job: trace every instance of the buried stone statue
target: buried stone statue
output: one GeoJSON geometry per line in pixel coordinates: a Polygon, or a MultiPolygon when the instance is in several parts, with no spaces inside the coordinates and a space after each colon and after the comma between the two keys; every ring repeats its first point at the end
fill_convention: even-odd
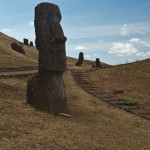
{"type": "Polygon", "coordinates": [[[77,66],[81,66],[83,63],[84,57],[82,56],[84,56],[83,52],[80,52],[79,55],[78,60],[75,65],[77,66]]]}
{"type": "Polygon", "coordinates": [[[62,29],[60,24],[61,18],[61,14],[58,6],[54,4],[50,3],[41,3],[35,7],[35,18],[34,25],[35,23],[36,42],[36,46],[39,51],[39,59],[38,57],[39,66],[38,73],[30,79],[28,80],[27,87],[27,103],[31,105],[37,109],[51,113],[56,115],[60,113],[66,113],[67,109],[67,99],[66,95],[64,82],[62,78],[63,74],[67,69],[66,61],[65,42],[67,38],[65,37],[62,29]]]}

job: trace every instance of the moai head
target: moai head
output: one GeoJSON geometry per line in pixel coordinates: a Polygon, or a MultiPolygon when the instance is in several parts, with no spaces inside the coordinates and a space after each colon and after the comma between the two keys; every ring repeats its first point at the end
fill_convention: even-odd
{"type": "Polygon", "coordinates": [[[99,58],[96,58],[96,67],[101,67],[101,64],[99,58]]]}
{"type": "Polygon", "coordinates": [[[31,40],[30,42],[30,46],[33,46],[33,42],[31,40]]]}
{"type": "Polygon", "coordinates": [[[28,45],[28,39],[24,38],[23,41],[24,39],[24,45],[28,45]]]}
{"type": "Polygon", "coordinates": [[[67,68],[66,61],[65,42],[67,38],[65,37],[62,29],[60,24],[61,18],[61,14],[58,6],[54,4],[48,3],[44,2],[46,3],[41,3],[35,7],[35,18],[34,25],[35,23],[36,41],[36,46],[39,51],[39,67],[42,67],[49,70],[54,71],[62,72],[66,70],[67,68]]]}
{"type": "Polygon", "coordinates": [[[79,55],[78,60],[75,65],[77,66],[81,66],[83,62],[84,59],[83,54],[84,56],[83,52],[80,52],[79,55]]]}
{"type": "Polygon", "coordinates": [[[84,59],[83,55],[84,56],[83,52],[80,52],[79,55],[79,60],[81,61],[85,60],[84,59]]]}

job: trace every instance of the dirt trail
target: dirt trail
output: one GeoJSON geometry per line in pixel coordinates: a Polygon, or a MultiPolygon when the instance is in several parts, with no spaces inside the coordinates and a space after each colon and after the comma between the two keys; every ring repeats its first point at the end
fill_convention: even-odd
{"type": "MultiPolygon", "coordinates": [[[[88,68],[73,66],[71,67],[70,67],[67,69],[72,71],[72,74],[77,83],[85,90],[92,95],[97,97],[105,101],[122,109],[129,112],[142,117],[147,119],[150,120],[150,110],[145,109],[141,106],[140,105],[136,106],[128,106],[121,100],[103,91],[101,91],[91,83],[89,79],[87,77],[84,71],[85,70],[89,69],[88,68]]],[[[24,71],[18,71],[4,72],[0,72],[0,77],[18,76],[22,76],[31,75],[37,73],[37,70],[28,70],[24,71]]]]}
{"type": "Polygon", "coordinates": [[[4,72],[0,72],[0,77],[2,77],[5,76],[3,77],[8,76],[16,76],[29,75],[37,73],[37,70],[29,70],[27,71],[18,71],[4,72]]]}

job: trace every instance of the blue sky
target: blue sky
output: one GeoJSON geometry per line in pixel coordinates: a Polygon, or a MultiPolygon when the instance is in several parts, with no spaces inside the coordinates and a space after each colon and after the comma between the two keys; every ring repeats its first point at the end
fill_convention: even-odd
{"type": "MultiPolygon", "coordinates": [[[[68,39],[66,43],[66,51],[68,56],[78,57],[79,52],[83,51],[85,59],[95,60],[96,58],[100,58],[101,61],[110,64],[117,64],[129,62],[150,58],[150,0],[48,0],[44,2],[49,2],[57,4],[60,8],[62,15],[62,19],[61,24],[64,30],[65,35],[68,39]]],[[[27,38],[32,41],[35,41],[34,24],[33,26],[34,16],[34,9],[36,5],[44,1],[38,0],[0,0],[0,31],[21,41],[23,38],[27,38]]]]}

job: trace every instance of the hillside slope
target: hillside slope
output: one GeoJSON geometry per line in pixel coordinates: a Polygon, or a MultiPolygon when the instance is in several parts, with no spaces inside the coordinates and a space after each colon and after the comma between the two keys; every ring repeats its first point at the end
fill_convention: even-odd
{"type": "Polygon", "coordinates": [[[37,62],[38,52],[36,48],[34,47],[28,46],[24,46],[24,49],[26,53],[26,55],[21,54],[11,49],[11,43],[16,42],[20,42],[15,39],[8,36],[0,32],[0,69],[2,70],[16,68],[28,68],[37,67],[37,62]]]}
{"type": "Polygon", "coordinates": [[[150,59],[146,59],[148,60],[138,61],[133,63],[121,65],[116,66],[103,69],[93,70],[88,71],[88,73],[87,73],[91,81],[102,90],[113,94],[113,91],[116,90],[124,90],[124,94],[120,95],[118,95],[119,97],[124,98],[128,97],[131,98],[138,99],[140,103],[144,105],[145,107],[149,107],[150,105],[150,59]]]}
{"type": "Polygon", "coordinates": [[[52,115],[46,113],[40,112],[31,107],[26,104],[26,85],[28,78],[0,78],[0,109],[1,107],[0,116],[0,131],[1,129],[0,135],[1,139],[0,141],[1,149],[6,150],[20,150],[24,149],[41,150],[47,149],[62,150],[150,150],[149,138],[150,140],[150,121],[137,116],[126,112],[119,109],[104,102],[99,99],[94,97],[86,92],[77,85],[72,76],[69,70],[64,74],[64,80],[66,87],[67,97],[69,112],[67,112],[73,116],[68,118],[52,116],[52,115]]]}
{"type": "MultiPolygon", "coordinates": [[[[23,47],[25,51],[26,55],[23,55],[11,49],[11,43],[16,42],[20,42],[15,39],[4,34],[0,32],[0,71],[16,69],[19,70],[27,70],[31,69],[35,67],[37,67],[38,63],[37,61],[38,59],[38,50],[34,47],[24,45],[24,47],[23,47]]],[[[74,66],[77,61],[77,58],[67,57],[67,62],[68,68],[74,66]]],[[[82,66],[88,68],[92,68],[92,65],[95,65],[95,62],[90,60],[84,60],[84,64],[83,62],[82,66]]],[[[102,62],[101,63],[103,67],[108,66],[108,65],[102,62]]]]}

